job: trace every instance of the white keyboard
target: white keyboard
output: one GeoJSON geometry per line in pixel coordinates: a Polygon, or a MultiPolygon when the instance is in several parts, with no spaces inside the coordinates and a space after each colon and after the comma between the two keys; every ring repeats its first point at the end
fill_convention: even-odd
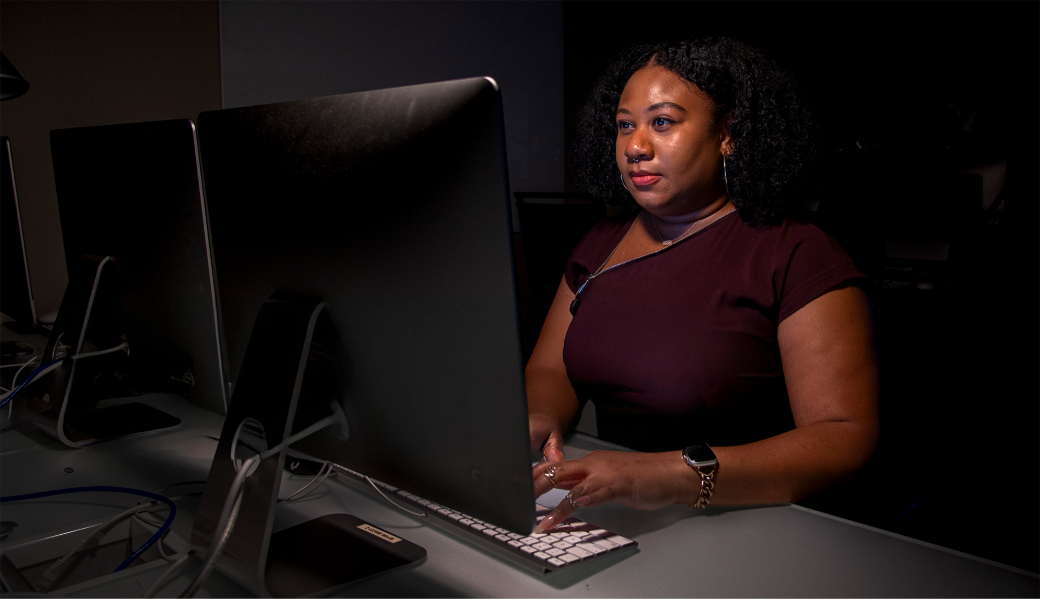
{"type": "MultiPolygon", "coordinates": [[[[612,532],[572,517],[565,520],[548,534],[521,533],[513,532],[434,503],[408,492],[372,479],[373,483],[379,487],[391,498],[407,507],[420,510],[428,514],[428,520],[450,532],[540,574],[557,571],[604,556],[636,548],[637,542],[612,532]]],[[[364,475],[337,465],[335,471],[364,485],[368,485],[364,475]]],[[[539,521],[552,509],[538,504],[536,517],[539,521]]]]}

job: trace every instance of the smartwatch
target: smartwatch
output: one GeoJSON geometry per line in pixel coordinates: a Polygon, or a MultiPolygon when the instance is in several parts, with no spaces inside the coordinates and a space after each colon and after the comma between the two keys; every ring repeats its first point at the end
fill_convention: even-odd
{"type": "Polygon", "coordinates": [[[685,463],[701,477],[701,487],[699,496],[695,503],[689,504],[693,508],[705,508],[709,503],[713,493],[714,481],[719,469],[717,457],[708,445],[703,443],[689,446],[682,451],[682,457],[685,463]]]}

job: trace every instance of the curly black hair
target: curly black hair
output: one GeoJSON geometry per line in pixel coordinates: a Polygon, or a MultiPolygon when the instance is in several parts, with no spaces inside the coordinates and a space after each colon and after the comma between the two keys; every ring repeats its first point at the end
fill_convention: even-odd
{"type": "Polygon", "coordinates": [[[576,146],[576,172],[590,193],[623,210],[634,210],[639,208],[621,183],[615,160],[616,112],[621,94],[629,78],[638,70],[650,65],[660,65],[694,84],[710,98],[715,124],[732,113],[730,129],[733,154],[726,157],[729,195],[744,222],[753,227],[775,225],[811,200],[810,176],[818,155],[820,130],[793,79],[773,61],[757,50],[733,39],[712,37],[671,43],[642,44],[627,50],[614,59],[596,86],[579,119],[576,146]]]}

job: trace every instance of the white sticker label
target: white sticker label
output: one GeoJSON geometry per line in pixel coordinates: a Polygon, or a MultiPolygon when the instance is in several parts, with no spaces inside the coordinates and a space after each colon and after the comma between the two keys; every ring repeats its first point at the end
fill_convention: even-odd
{"type": "Polygon", "coordinates": [[[402,540],[401,539],[388,533],[368,524],[357,525],[357,528],[391,543],[396,543],[402,540]]]}

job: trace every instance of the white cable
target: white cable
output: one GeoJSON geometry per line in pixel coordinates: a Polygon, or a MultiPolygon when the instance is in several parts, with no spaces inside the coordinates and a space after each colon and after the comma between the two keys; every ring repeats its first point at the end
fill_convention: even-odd
{"type": "Polygon", "coordinates": [[[367,476],[362,475],[378,493],[391,504],[404,511],[421,518],[427,518],[427,514],[413,511],[398,504],[387,496],[383,491],[379,489],[373,481],[367,476]]]}
{"type": "MultiPolygon", "coordinates": [[[[125,342],[115,347],[104,350],[77,354],[70,358],[75,361],[84,358],[89,358],[124,350],[129,354],[129,342],[125,342]]],[[[62,366],[62,362],[57,362],[38,373],[34,380],[40,379],[47,374],[62,366]]],[[[17,379],[23,369],[41,357],[38,356],[23,364],[12,380],[12,385],[17,379]]],[[[11,392],[8,392],[0,396],[0,401],[7,399],[11,392]]]]}
{"type": "MultiPolygon", "coordinates": [[[[61,362],[56,362],[37,373],[35,377],[32,381],[38,380],[44,376],[55,370],[61,366],[61,362]]],[[[12,392],[8,392],[0,396],[0,401],[6,400],[10,395],[13,391],[12,392]]],[[[16,373],[17,378],[18,373],[16,373]]]]}
{"type": "MultiPolygon", "coordinates": [[[[222,553],[237,519],[243,496],[243,486],[245,479],[255,471],[255,466],[265,459],[276,454],[286,447],[340,420],[339,415],[333,414],[315,423],[296,434],[285,439],[279,444],[263,453],[255,455],[238,465],[237,461],[233,461],[237,472],[228,492],[204,563],[200,571],[179,598],[192,598],[208,579],[216,565],[217,559],[222,553]]],[[[247,423],[244,419],[239,425],[230,452],[233,459],[235,455],[239,431],[247,423]]]]}
{"type": "Polygon", "coordinates": [[[108,349],[77,354],[71,357],[72,360],[76,360],[103,355],[120,351],[121,350],[126,349],[126,353],[129,354],[129,342],[124,342],[119,345],[108,349]]]}
{"type": "MultiPolygon", "coordinates": [[[[131,516],[131,519],[140,523],[146,527],[151,527],[157,529],[162,526],[162,522],[156,520],[152,520],[151,517],[145,518],[142,517],[147,513],[139,512],[131,516]]],[[[177,560],[176,555],[171,556],[166,553],[163,542],[169,531],[167,531],[159,541],[154,545],[158,550],[160,557],[167,562],[173,562],[177,560]]]]}
{"type": "Polygon", "coordinates": [[[193,597],[209,577],[216,564],[217,559],[224,549],[237,518],[243,495],[243,484],[248,474],[252,472],[252,466],[261,460],[258,454],[246,460],[232,482],[226,499],[206,558],[202,568],[180,597],[185,598],[193,597]]]}
{"type": "Polygon", "coordinates": [[[337,415],[331,415],[318,421],[301,431],[285,439],[278,445],[264,452],[260,456],[261,459],[266,459],[276,454],[286,447],[334,423],[338,420],[337,415]]]}
{"type": "Polygon", "coordinates": [[[37,355],[26,362],[21,364],[21,368],[17,371],[12,379],[12,389],[17,387],[17,380],[20,375],[22,371],[30,365],[38,361],[42,358],[42,355],[37,355]]]}
{"type": "MultiPolygon", "coordinates": [[[[284,498],[279,498],[279,502],[287,502],[292,500],[293,498],[312,487],[315,489],[321,485],[332,471],[331,463],[325,462],[319,471],[306,485],[284,498]]],[[[303,498],[311,492],[308,492],[299,498],[303,498]]]]}
{"type": "MultiPolygon", "coordinates": [[[[0,369],[18,367],[22,367],[29,363],[16,363],[14,364],[0,365],[0,369]]],[[[34,359],[29,359],[32,360],[36,360],[34,359]]]]}
{"type": "Polygon", "coordinates": [[[39,592],[47,592],[64,572],[72,558],[92,541],[98,539],[114,526],[142,509],[155,503],[155,500],[143,505],[136,505],[103,523],[71,550],[52,564],[42,573],[40,582],[35,586],[39,592]]]}
{"type": "Polygon", "coordinates": [[[193,551],[189,550],[181,555],[178,559],[174,561],[144,593],[142,597],[147,598],[153,597],[160,587],[174,572],[185,564],[189,558],[193,556],[193,551]]]}

